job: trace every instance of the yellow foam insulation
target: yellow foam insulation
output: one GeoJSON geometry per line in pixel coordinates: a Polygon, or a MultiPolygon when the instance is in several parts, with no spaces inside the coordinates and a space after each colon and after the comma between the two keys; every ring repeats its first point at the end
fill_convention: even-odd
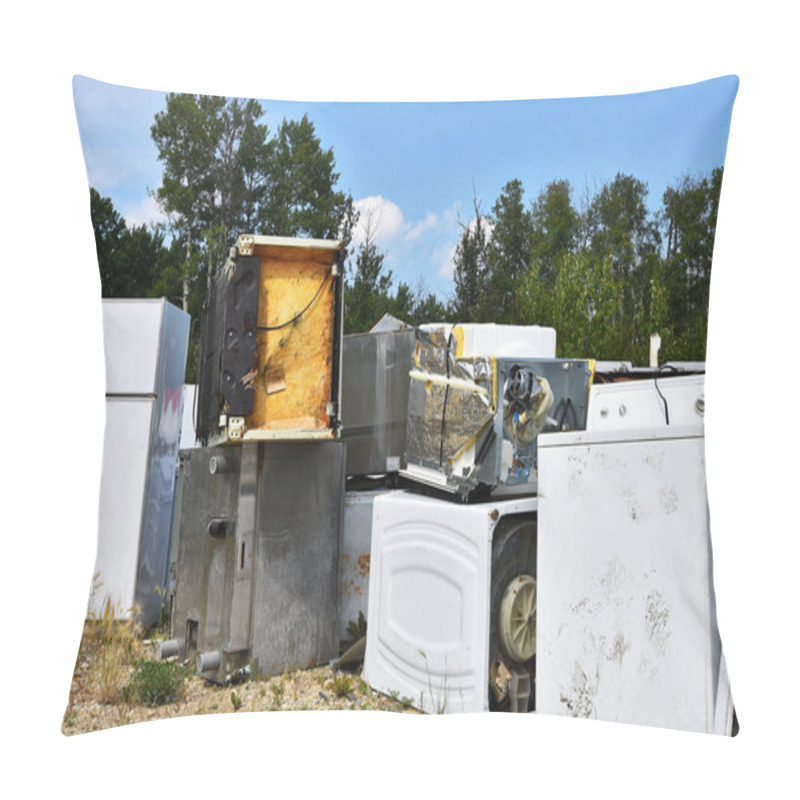
{"type": "Polygon", "coordinates": [[[254,411],[245,421],[249,430],[328,429],[331,420],[325,408],[331,399],[334,334],[334,282],[330,273],[335,253],[299,248],[269,246],[255,248],[255,254],[261,258],[258,327],[276,328],[291,320],[313,300],[311,306],[295,321],[277,330],[259,330],[257,334],[258,352],[258,372],[255,382],[254,411]]]}

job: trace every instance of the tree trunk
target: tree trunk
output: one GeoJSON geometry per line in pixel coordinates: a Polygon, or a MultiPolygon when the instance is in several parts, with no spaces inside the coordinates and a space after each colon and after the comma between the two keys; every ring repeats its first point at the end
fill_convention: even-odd
{"type": "Polygon", "coordinates": [[[186,261],[183,278],[183,292],[182,305],[183,311],[188,313],[188,303],[189,289],[188,274],[191,261],[192,240],[191,231],[191,224],[188,229],[187,236],[186,261]]]}

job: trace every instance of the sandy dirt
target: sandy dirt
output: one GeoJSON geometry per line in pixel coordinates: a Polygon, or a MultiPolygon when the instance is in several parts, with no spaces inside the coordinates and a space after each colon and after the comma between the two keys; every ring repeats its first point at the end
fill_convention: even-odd
{"type": "MultiPolygon", "coordinates": [[[[126,689],[133,675],[133,666],[127,666],[120,671],[118,696],[110,700],[102,701],[96,666],[96,648],[88,646],[84,637],[73,677],[68,705],[63,718],[62,732],[68,736],[151,720],[201,714],[264,712],[283,710],[319,710],[332,709],[377,710],[405,713],[418,713],[406,698],[391,698],[374,691],[358,676],[358,667],[353,672],[338,670],[325,666],[291,672],[278,676],[250,679],[231,686],[219,686],[195,675],[188,678],[174,701],[154,707],[145,706],[126,689]]],[[[155,659],[157,643],[151,640],[137,642],[131,657],[155,659]]]]}

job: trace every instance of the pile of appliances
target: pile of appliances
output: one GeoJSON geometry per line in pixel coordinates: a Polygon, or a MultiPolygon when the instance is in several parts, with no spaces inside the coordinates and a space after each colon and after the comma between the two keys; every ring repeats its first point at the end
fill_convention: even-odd
{"type": "Polygon", "coordinates": [[[371,333],[342,337],[343,250],[338,242],[245,236],[214,284],[205,311],[195,417],[198,446],[182,451],[173,540],[171,610],[172,637],[161,652],[195,658],[199,673],[221,683],[253,667],[264,675],[336,660],[362,632],[363,677],[375,690],[405,698],[425,712],[535,711],[730,733],[735,724],[711,589],[703,449],[703,364],[644,369],[583,359],[556,358],[556,335],[552,327],[430,324],[412,328],[387,317],[371,333]]]}

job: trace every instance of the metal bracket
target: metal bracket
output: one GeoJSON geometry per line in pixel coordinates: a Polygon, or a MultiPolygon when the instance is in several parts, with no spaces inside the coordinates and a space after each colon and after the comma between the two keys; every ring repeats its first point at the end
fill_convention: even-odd
{"type": "Polygon", "coordinates": [[[237,248],[240,256],[252,256],[255,244],[255,236],[244,234],[239,236],[237,243],[237,248]]]}
{"type": "Polygon", "coordinates": [[[228,437],[232,440],[241,440],[245,431],[245,417],[230,417],[228,424],[228,437]]]}

